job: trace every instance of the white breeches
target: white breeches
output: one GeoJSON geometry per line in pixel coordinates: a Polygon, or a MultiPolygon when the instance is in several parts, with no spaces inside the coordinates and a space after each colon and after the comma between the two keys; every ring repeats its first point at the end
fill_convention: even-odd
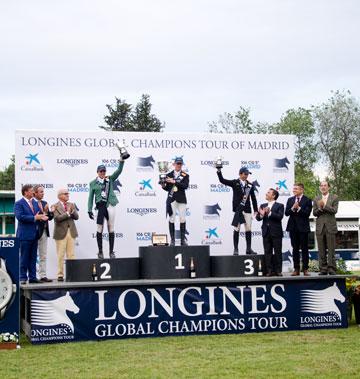
{"type": "Polygon", "coordinates": [[[175,218],[177,212],[178,213],[180,221],[180,223],[184,223],[186,220],[186,212],[187,204],[185,203],[179,203],[175,201],[174,200],[171,204],[172,212],[173,212],[172,216],[169,217],[169,222],[173,223],[175,222],[175,218]]]}

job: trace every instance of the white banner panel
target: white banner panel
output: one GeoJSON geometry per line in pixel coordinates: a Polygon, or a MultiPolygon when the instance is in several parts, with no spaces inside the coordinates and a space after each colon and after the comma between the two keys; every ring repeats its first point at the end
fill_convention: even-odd
{"type": "MultiPolygon", "coordinates": [[[[125,139],[131,157],[127,160],[117,183],[117,194],[119,201],[117,208],[115,230],[116,234],[115,249],[116,257],[129,257],[138,255],[138,246],[149,245],[152,232],[164,233],[168,231],[168,222],[165,216],[165,204],[167,193],[158,185],[159,175],[156,161],[171,160],[176,156],[182,156],[185,162],[185,169],[190,176],[190,187],[187,192],[188,203],[187,218],[188,244],[210,244],[212,254],[232,254],[232,189],[219,183],[213,163],[217,156],[222,156],[224,161],[223,176],[228,179],[237,178],[240,166],[247,166],[253,174],[249,176],[249,181],[257,181],[257,197],[259,205],[265,201],[265,194],[269,187],[277,188],[280,193],[279,201],[285,203],[291,193],[294,177],[294,143],[293,136],[285,135],[257,135],[190,133],[163,133],[44,131],[16,131],[16,199],[21,198],[21,185],[26,183],[41,184],[45,187],[45,198],[51,205],[57,201],[56,191],[63,187],[68,188],[70,195],[70,201],[75,202],[79,209],[80,219],[76,222],[79,233],[76,251],[77,258],[97,257],[96,232],[96,223],[88,218],[87,209],[89,182],[96,177],[96,167],[100,164],[105,164],[108,174],[112,173],[118,165],[119,152],[115,146],[116,142],[125,139]],[[211,213],[205,213],[205,206],[211,206],[211,213]]],[[[48,275],[52,277],[56,276],[56,254],[54,241],[50,239],[48,252],[48,275]]],[[[260,223],[253,219],[253,250],[263,253],[260,223]]],[[[240,237],[240,252],[245,252],[245,239],[240,237]]],[[[285,237],[283,251],[289,250],[289,241],[285,237]]],[[[108,257],[107,246],[105,242],[104,253],[108,257]]],[[[284,218],[284,228],[288,219],[284,218]]],[[[51,231],[53,227],[50,221],[51,231]]]]}

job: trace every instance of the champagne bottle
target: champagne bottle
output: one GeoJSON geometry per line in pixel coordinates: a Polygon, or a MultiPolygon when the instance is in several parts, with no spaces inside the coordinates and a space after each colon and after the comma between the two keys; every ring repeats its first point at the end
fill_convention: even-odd
{"type": "Polygon", "coordinates": [[[194,261],[193,257],[191,257],[190,266],[190,278],[196,278],[196,272],[195,268],[194,261]]]}
{"type": "Polygon", "coordinates": [[[97,281],[98,279],[97,271],[96,268],[96,264],[93,264],[92,273],[92,279],[93,281],[97,281]]]}
{"type": "Polygon", "coordinates": [[[258,276],[263,276],[262,261],[261,257],[259,257],[258,270],[258,276]]]}

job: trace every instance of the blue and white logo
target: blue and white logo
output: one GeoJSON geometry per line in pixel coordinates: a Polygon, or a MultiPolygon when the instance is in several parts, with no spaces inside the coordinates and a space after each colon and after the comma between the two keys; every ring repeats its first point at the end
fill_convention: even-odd
{"type": "Polygon", "coordinates": [[[26,156],[25,157],[25,164],[20,167],[22,171],[44,171],[44,169],[40,162],[39,155],[39,153],[33,154],[34,153],[30,153],[26,156]]]}
{"type": "Polygon", "coordinates": [[[231,189],[225,185],[220,183],[213,183],[215,184],[210,184],[210,192],[222,193],[226,193],[230,192],[231,189]]]}
{"type": "Polygon", "coordinates": [[[138,183],[139,185],[139,190],[135,192],[135,196],[147,197],[150,196],[156,196],[156,192],[153,189],[152,182],[151,184],[152,179],[143,179],[138,183]]]}
{"type": "Polygon", "coordinates": [[[288,164],[290,164],[290,162],[287,157],[283,157],[285,158],[275,159],[274,158],[273,167],[273,172],[283,172],[281,173],[287,172],[289,171],[288,164]]]}
{"type": "Polygon", "coordinates": [[[217,227],[211,228],[209,227],[205,232],[205,237],[202,241],[202,245],[221,245],[222,243],[222,241],[219,235],[218,229],[217,227]]]}
{"type": "Polygon", "coordinates": [[[289,192],[288,187],[286,181],[288,180],[284,179],[283,180],[279,180],[275,183],[276,187],[275,189],[279,192],[279,196],[290,196],[290,190],[289,192]]]}
{"type": "Polygon", "coordinates": [[[154,170],[154,166],[155,160],[151,154],[150,156],[144,157],[138,157],[137,160],[137,166],[136,170],[139,172],[143,172],[152,171],[154,170]]]}
{"type": "Polygon", "coordinates": [[[220,218],[220,214],[219,211],[221,211],[221,208],[219,204],[217,202],[216,204],[210,205],[206,205],[204,206],[204,210],[203,219],[218,219],[220,218]]]}

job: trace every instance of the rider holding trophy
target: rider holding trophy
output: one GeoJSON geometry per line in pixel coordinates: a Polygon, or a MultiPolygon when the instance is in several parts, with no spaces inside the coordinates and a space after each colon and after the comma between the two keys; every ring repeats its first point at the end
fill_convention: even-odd
{"type": "Polygon", "coordinates": [[[103,251],[102,238],[104,223],[106,219],[109,236],[109,258],[115,258],[114,248],[115,234],[114,230],[115,220],[115,208],[118,202],[118,200],[114,192],[114,183],[122,172],[124,164],[124,160],[130,156],[123,145],[115,144],[120,152],[120,158],[118,167],[112,175],[106,177],[106,167],[102,164],[97,167],[97,177],[89,183],[88,214],[90,219],[94,220],[93,205],[95,196],[95,208],[97,212],[96,222],[97,226],[97,233],[96,233],[98,249],[98,259],[104,259],[103,251]]]}
{"type": "Polygon", "coordinates": [[[166,203],[166,211],[169,216],[169,229],[171,242],[170,243],[171,247],[175,245],[175,220],[176,212],[178,212],[180,220],[180,232],[181,244],[182,246],[187,245],[185,234],[186,232],[186,213],[187,201],[185,191],[189,185],[189,176],[186,172],[182,171],[183,161],[182,157],[176,157],[173,164],[174,168],[171,172],[166,173],[168,170],[167,162],[158,162],[160,174],[160,183],[163,189],[168,192],[168,195],[166,203]]]}
{"type": "Polygon", "coordinates": [[[253,210],[255,214],[258,212],[257,202],[255,194],[255,187],[247,179],[250,173],[247,167],[241,167],[239,173],[239,179],[230,180],[224,179],[221,170],[223,166],[221,157],[216,160],[217,174],[220,182],[226,186],[230,186],[233,190],[233,195],[232,206],[234,214],[232,225],[234,228],[233,235],[234,255],[238,255],[239,253],[238,247],[240,230],[241,224],[245,224],[246,254],[256,254],[251,247],[251,236],[252,214],[250,200],[251,199],[253,210]]]}

